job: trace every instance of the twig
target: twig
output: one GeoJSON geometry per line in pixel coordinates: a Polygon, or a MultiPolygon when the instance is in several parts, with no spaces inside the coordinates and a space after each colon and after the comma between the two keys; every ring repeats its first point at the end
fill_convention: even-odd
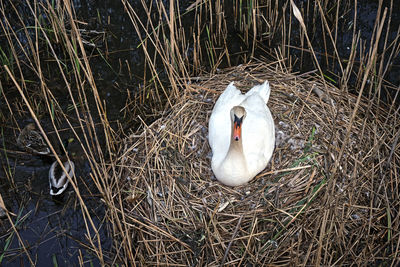
{"type": "Polygon", "coordinates": [[[233,242],[234,241],[240,226],[241,222],[243,218],[243,213],[240,217],[235,229],[235,230],[232,236],[231,240],[228,245],[228,247],[227,247],[225,252],[224,257],[220,265],[221,266],[223,266],[225,262],[231,247],[233,242]]]}

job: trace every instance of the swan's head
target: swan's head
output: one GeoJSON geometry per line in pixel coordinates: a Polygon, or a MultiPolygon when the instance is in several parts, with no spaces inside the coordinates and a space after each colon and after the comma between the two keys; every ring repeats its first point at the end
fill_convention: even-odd
{"type": "Polygon", "coordinates": [[[240,106],[234,106],[231,110],[231,118],[233,126],[233,140],[238,141],[241,139],[242,126],[244,119],[246,116],[246,111],[244,107],[240,106]]]}

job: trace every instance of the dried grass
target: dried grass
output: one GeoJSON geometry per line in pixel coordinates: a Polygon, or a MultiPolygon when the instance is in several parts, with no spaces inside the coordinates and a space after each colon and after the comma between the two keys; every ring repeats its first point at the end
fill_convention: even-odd
{"type": "Polygon", "coordinates": [[[165,115],[149,125],[142,122],[141,127],[123,140],[116,171],[121,178],[123,206],[121,210],[127,230],[121,237],[130,238],[134,246],[133,259],[138,265],[199,266],[264,264],[283,265],[321,265],[383,263],[394,266],[399,260],[399,165],[398,134],[400,123],[397,113],[387,114],[388,108],[373,106],[362,97],[341,160],[337,160],[357,98],[333,87],[325,88],[323,83],[307,75],[298,76],[282,71],[280,61],[269,64],[256,63],[233,68],[211,77],[198,78],[192,81],[172,108],[165,111],[165,115]],[[207,139],[208,119],[216,99],[230,81],[235,81],[236,86],[244,91],[268,79],[272,87],[269,105],[275,119],[277,143],[273,157],[266,169],[247,185],[233,188],[225,186],[216,181],[210,169],[211,154],[207,139]],[[336,165],[337,171],[331,174],[336,165]]]}

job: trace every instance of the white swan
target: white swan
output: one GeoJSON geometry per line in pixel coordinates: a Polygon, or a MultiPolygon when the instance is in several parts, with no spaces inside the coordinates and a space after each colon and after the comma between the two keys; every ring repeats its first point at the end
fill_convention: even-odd
{"type": "Polygon", "coordinates": [[[212,160],[212,169],[217,179],[224,184],[231,186],[238,186],[250,181],[254,177],[265,168],[271,158],[274,149],[275,141],[275,135],[274,122],[270,111],[266,105],[268,101],[270,93],[270,88],[267,80],[261,85],[255,86],[244,95],[231,82],[217,100],[209,120],[209,142],[213,153],[212,160]]]}

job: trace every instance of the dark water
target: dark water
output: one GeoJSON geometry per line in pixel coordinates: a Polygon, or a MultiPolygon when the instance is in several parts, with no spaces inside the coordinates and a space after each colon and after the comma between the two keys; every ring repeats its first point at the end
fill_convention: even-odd
{"type": "MultiPolygon", "coordinates": [[[[373,38],[374,26],[379,6],[379,1],[357,1],[357,7],[354,6],[354,1],[341,1],[341,5],[339,11],[337,38],[336,42],[338,53],[342,61],[343,68],[345,69],[351,52],[355,14],[355,8],[357,8],[356,27],[355,33],[360,35],[360,43],[358,44],[353,73],[347,83],[348,89],[356,95],[361,84],[357,72],[360,68],[364,69],[367,62],[360,59],[360,50],[364,56],[371,48],[371,38],[373,38]]],[[[339,87],[342,73],[332,45],[328,36],[326,36],[326,47],[324,43],[323,33],[320,31],[323,28],[322,21],[319,15],[313,17],[315,11],[313,8],[307,9],[307,4],[310,1],[295,1],[298,7],[308,11],[304,16],[305,23],[310,31],[309,35],[319,63],[323,71],[330,78],[326,80],[339,87]]],[[[390,45],[398,38],[397,33],[400,26],[400,7],[395,0],[390,13],[390,1],[384,0],[382,4],[380,15],[382,18],[384,9],[388,8],[385,22],[378,46],[378,56],[376,73],[378,72],[384,48],[385,39],[387,39],[386,51],[383,58],[383,68],[387,65],[393,46],[390,45]],[[388,20],[389,16],[391,18],[389,27],[388,20]]],[[[400,84],[400,61],[399,50],[393,54],[388,68],[383,77],[383,82],[381,90],[381,100],[389,104],[391,104],[400,84]]],[[[317,69],[310,54],[305,53],[302,60],[293,66],[296,71],[304,72],[317,69]]],[[[336,5],[337,1],[332,1],[330,7],[330,12],[325,15],[328,23],[332,29],[336,18],[336,5]]],[[[299,45],[299,34],[294,34],[293,37],[293,46],[299,45]]],[[[290,55],[301,58],[301,52],[293,48],[290,55]]],[[[294,33],[298,27],[298,22],[294,22],[294,33]]],[[[335,31],[332,30],[332,36],[335,37],[335,31]]],[[[395,100],[400,104],[400,99],[395,100]]]]}
{"type": "MultiPolygon", "coordinates": [[[[12,220],[31,257],[37,266],[54,266],[53,263],[57,262],[59,266],[79,266],[78,256],[80,252],[84,261],[95,265],[99,265],[98,259],[82,247],[89,244],[86,235],[86,226],[82,216],[81,207],[77,198],[70,185],[64,194],[59,198],[49,196],[48,171],[51,163],[46,159],[24,155],[15,157],[10,154],[7,159],[12,173],[14,188],[7,182],[3,168],[1,175],[1,193],[7,208],[18,216],[12,216],[12,220]]],[[[90,196],[84,184],[88,184],[93,189],[88,180],[88,165],[84,162],[75,162],[77,171],[78,185],[97,229],[102,239],[102,247],[106,252],[111,250],[111,242],[107,228],[102,221],[105,209],[98,198],[90,196]]],[[[16,235],[10,229],[7,219],[3,219],[1,226],[1,235],[0,246],[4,251],[2,266],[30,266],[28,258],[21,248],[21,245],[16,235]]],[[[4,167],[4,154],[1,158],[4,167]]]]}
{"type": "MultiPolygon", "coordinates": [[[[14,124],[2,126],[1,144],[10,152],[6,154],[2,152],[0,158],[3,167],[0,171],[0,192],[8,208],[18,216],[12,217],[20,236],[37,266],[52,266],[55,261],[61,266],[79,266],[79,253],[88,264],[99,265],[98,259],[84,247],[88,242],[86,237],[87,233],[80,206],[71,186],[60,200],[53,200],[48,193],[48,171],[51,163],[38,157],[30,157],[20,152],[15,143],[18,133],[15,123],[21,127],[32,121],[29,117],[17,116],[14,124]]],[[[81,28],[87,30],[83,38],[96,44],[98,50],[93,48],[93,53],[98,55],[100,50],[107,61],[101,56],[94,57],[90,60],[96,83],[107,106],[108,116],[111,121],[121,119],[120,109],[126,105],[127,92],[135,93],[141,85],[144,71],[144,55],[138,46],[140,41],[121,2],[111,0],[85,1],[73,0],[78,19],[87,23],[81,28]]],[[[0,246],[4,251],[2,264],[6,266],[30,266],[29,262],[16,235],[11,232],[9,223],[3,220],[1,224],[1,233],[0,246]]],[[[84,198],[96,226],[100,231],[102,247],[106,258],[108,253],[112,250],[112,240],[106,226],[102,221],[105,210],[101,203],[100,198],[92,197],[87,193],[84,198]]],[[[368,49],[377,9],[377,1],[358,1],[358,24],[362,39],[367,40],[365,44],[368,49]]],[[[345,59],[349,56],[352,37],[352,31],[347,30],[354,12],[343,14],[339,24],[338,47],[340,55],[345,59]]],[[[89,177],[90,169],[87,163],[80,162],[77,169],[78,187],[85,188],[85,183],[94,190],[89,177]]],[[[250,53],[237,36],[237,28],[229,27],[231,40],[231,54],[238,52],[250,53]]],[[[393,62],[390,70],[384,78],[398,87],[400,75],[399,60],[398,56],[393,62]]],[[[321,31],[316,31],[311,40],[316,52],[324,53],[325,49],[321,36],[321,31]]],[[[392,30],[389,37],[389,42],[396,37],[396,31],[400,21],[400,8],[395,8],[392,21],[392,30]]],[[[326,72],[340,74],[340,70],[335,62],[325,62],[323,57],[319,55],[320,62],[326,72]]],[[[315,69],[311,59],[294,65],[295,70],[305,72],[315,69]]],[[[70,100],[65,98],[63,88],[56,92],[64,110],[71,104],[70,100]]],[[[56,71],[49,75],[54,85],[61,83],[56,71]]],[[[266,41],[264,45],[273,49],[279,45],[278,40],[266,41]]],[[[139,1],[133,1],[132,4],[139,14],[142,8],[139,1]]],[[[44,116],[42,122],[44,126],[50,127],[50,120],[44,116]]],[[[232,60],[233,64],[240,64],[243,54],[232,60]]],[[[194,1],[183,1],[181,5],[182,10],[194,1]]],[[[269,57],[260,48],[255,55],[269,57]]],[[[293,57],[302,57],[299,51],[292,49],[293,57]]],[[[299,37],[293,34],[293,45],[298,45],[299,37]]],[[[300,6],[305,5],[308,1],[295,1],[300,6]]],[[[1,98],[1,110],[7,110],[1,98]]],[[[5,40],[0,37],[0,44],[6,44],[5,40]]],[[[190,19],[184,21],[186,23],[193,23],[190,19]]],[[[28,21],[30,12],[26,12],[28,21]]],[[[8,92],[10,98],[14,92],[8,92]]],[[[356,84],[355,80],[350,82],[356,84]]]]}

